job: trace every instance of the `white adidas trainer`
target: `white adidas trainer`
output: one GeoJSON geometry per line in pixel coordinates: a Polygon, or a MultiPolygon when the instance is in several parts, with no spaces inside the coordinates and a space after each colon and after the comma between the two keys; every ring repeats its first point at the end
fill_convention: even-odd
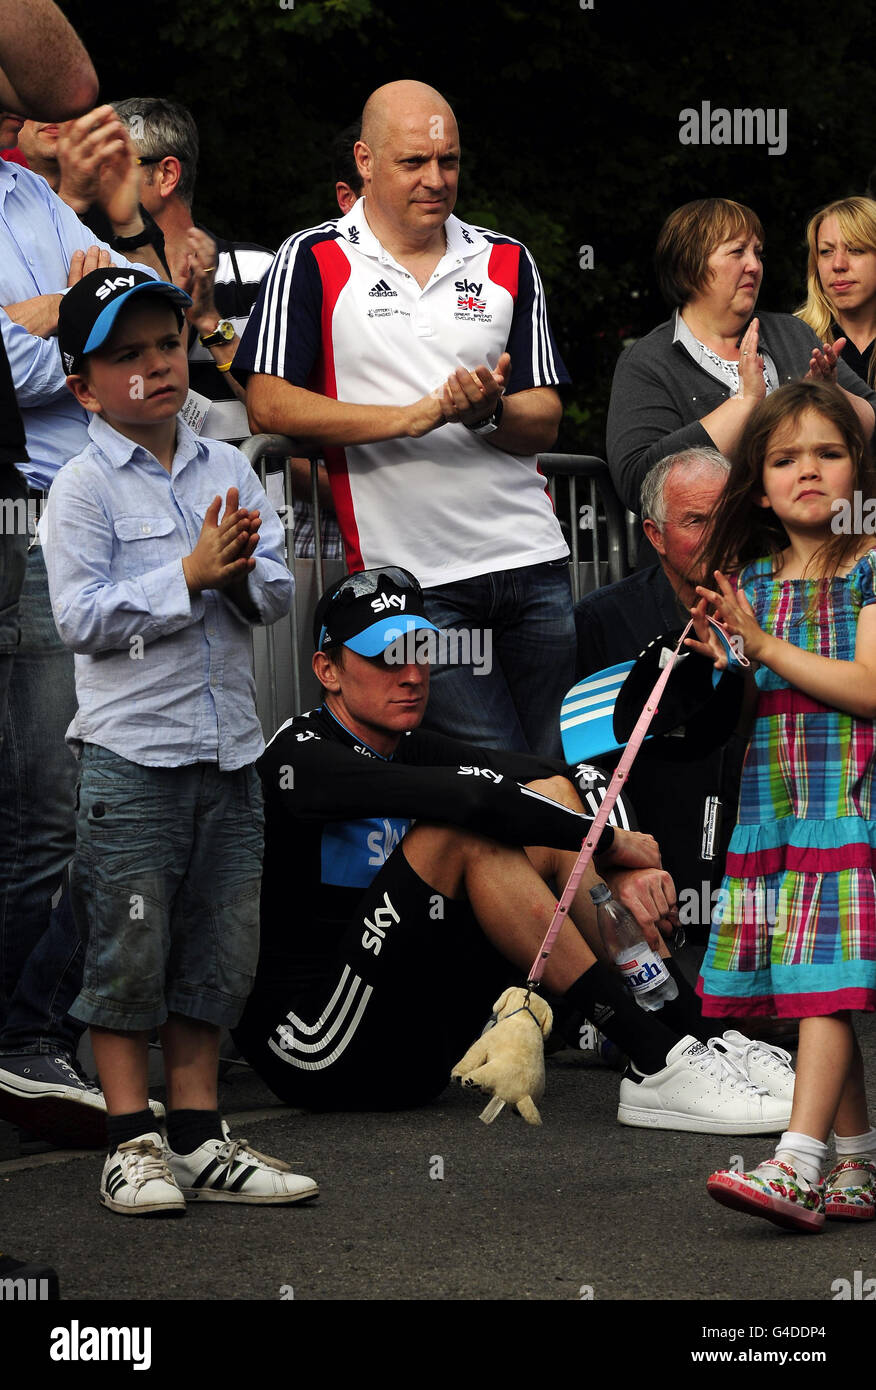
{"type": "Polygon", "coordinates": [[[777,1046],[748,1038],[737,1030],[728,1030],[719,1038],[710,1038],[709,1046],[725,1051],[732,1061],[758,1086],[764,1088],[772,1095],[791,1102],[793,1098],[795,1079],[790,1053],[777,1046]]]}
{"type": "Polygon", "coordinates": [[[165,1148],[165,1155],[168,1166],[186,1199],[253,1204],[286,1204],[318,1197],[319,1189],[314,1180],[294,1173],[289,1165],[278,1159],[268,1157],[251,1148],[246,1139],[232,1140],[227,1124],[222,1120],[224,1140],[210,1139],[186,1156],[165,1148]]]}
{"type": "Polygon", "coordinates": [[[626,1126],[731,1135],[781,1133],[788,1127],[791,1107],[790,1101],[773,1096],[743,1073],[728,1054],[711,1048],[688,1034],[667,1053],[666,1067],[652,1075],[642,1075],[631,1063],[621,1081],[617,1121],[626,1126]]]}
{"type": "Polygon", "coordinates": [[[160,1134],[153,1132],[123,1143],[105,1160],[98,1197],[105,1207],[120,1214],[178,1216],[185,1214],[185,1199],[168,1167],[160,1134]]]}

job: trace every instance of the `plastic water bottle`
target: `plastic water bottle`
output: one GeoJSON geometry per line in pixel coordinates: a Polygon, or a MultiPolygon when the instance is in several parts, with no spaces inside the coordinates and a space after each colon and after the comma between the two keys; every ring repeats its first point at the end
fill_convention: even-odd
{"type": "Polygon", "coordinates": [[[622,974],[626,983],[637,1003],[645,1010],[654,1011],[678,996],[678,985],[669,973],[664,962],[643,939],[641,929],[627,909],[613,898],[606,884],[599,884],[590,889],[590,895],[597,911],[597,923],[603,943],[622,974]]]}

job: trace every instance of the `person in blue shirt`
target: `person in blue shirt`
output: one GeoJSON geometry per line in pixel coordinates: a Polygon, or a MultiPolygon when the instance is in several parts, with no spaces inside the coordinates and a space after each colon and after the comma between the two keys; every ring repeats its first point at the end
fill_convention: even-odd
{"type": "MultiPolygon", "coordinates": [[[[129,268],[129,257],[150,261],[149,232],[138,215],[113,226],[113,245],[103,244],[51,190],[44,179],[19,165],[0,160],[0,329],[27,445],[18,455],[19,475],[4,496],[3,530],[14,529],[18,553],[28,544],[14,631],[0,634],[0,651],[6,695],[0,739],[0,1116],[55,1144],[98,1147],[106,1141],[106,1109],[101,1093],[82,1073],[75,1056],[82,1029],[67,1013],[81,980],[81,952],[66,890],[67,867],[74,849],[76,764],[63,737],[76,708],[72,656],[59,639],[52,617],[42,549],[32,530],[57,473],[87,444],[87,413],[68,391],[55,337],[60,303],[67,289],[97,267],[129,268]]],[[[112,138],[104,108],[92,113],[96,139],[112,138]]]]}
{"type": "Polygon", "coordinates": [[[227,443],[197,437],[178,415],[188,392],[187,356],[181,331],[188,294],[142,273],[108,269],[86,275],[65,297],[59,314],[59,343],[71,393],[90,416],[88,445],[56,478],[46,515],[46,556],[53,610],[61,639],[74,650],[79,708],[67,736],[81,758],[77,843],[71,878],[74,909],[87,946],[82,988],[70,1011],[88,1025],[107,1105],[108,1150],[99,1192],[103,1205],[123,1214],[184,1213],[186,1198],[284,1204],[318,1195],[315,1182],[233,1140],[219,1114],[217,1090],[219,1033],[239,1021],[256,969],[263,834],[262,798],[254,763],[264,747],[255,707],[249,629],[288,613],[294,585],[284,560],[284,530],[244,456],[227,443]],[[160,1029],[168,1090],[167,1142],[159,1133],[147,1104],[147,1037],[160,1029]]]}

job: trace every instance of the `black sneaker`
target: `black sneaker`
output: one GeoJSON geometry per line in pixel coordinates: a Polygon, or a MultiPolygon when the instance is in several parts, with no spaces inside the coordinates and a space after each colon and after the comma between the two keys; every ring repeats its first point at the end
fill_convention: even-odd
{"type": "MultiPolygon", "coordinates": [[[[10,1121],[26,1131],[59,1147],[86,1148],[105,1148],[107,1143],[106,1104],[101,1090],[84,1076],[70,1057],[50,1054],[30,1054],[26,1055],[0,1056],[0,1118],[10,1121]]],[[[150,1101],[149,1105],[156,1121],[164,1121],[164,1108],[159,1102],[150,1101]]]]}

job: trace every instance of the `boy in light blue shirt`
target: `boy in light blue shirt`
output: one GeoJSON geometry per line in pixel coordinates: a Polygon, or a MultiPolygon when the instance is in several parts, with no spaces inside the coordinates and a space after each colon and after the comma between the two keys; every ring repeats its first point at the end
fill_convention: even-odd
{"type": "Polygon", "coordinates": [[[46,560],[55,619],[63,641],[75,651],[78,711],[67,735],[81,759],[76,855],[71,873],[74,904],[87,947],[83,987],[70,1012],[88,1024],[108,1112],[109,1151],[99,1190],[103,1205],[123,1214],[184,1214],[186,1199],[282,1204],[317,1196],[317,1184],[232,1138],[217,1108],[219,1029],[236,1024],[252,985],[257,955],[263,821],[259,780],[252,765],[264,747],[256,712],[249,628],[289,612],[293,585],[283,555],[283,528],[243,454],[222,442],[199,439],[179,415],[188,391],[187,355],[181,331],[187,294],[138,272],[108,269],[86,276],[63,298],[58,338],[71,392],[91,415],[89,444],[57,477],[47,511],[46,560]],[[168,1089],[167,1141],[162,1141],[147,1105],[148,1037],[159,1027],[168,1089]]]}

